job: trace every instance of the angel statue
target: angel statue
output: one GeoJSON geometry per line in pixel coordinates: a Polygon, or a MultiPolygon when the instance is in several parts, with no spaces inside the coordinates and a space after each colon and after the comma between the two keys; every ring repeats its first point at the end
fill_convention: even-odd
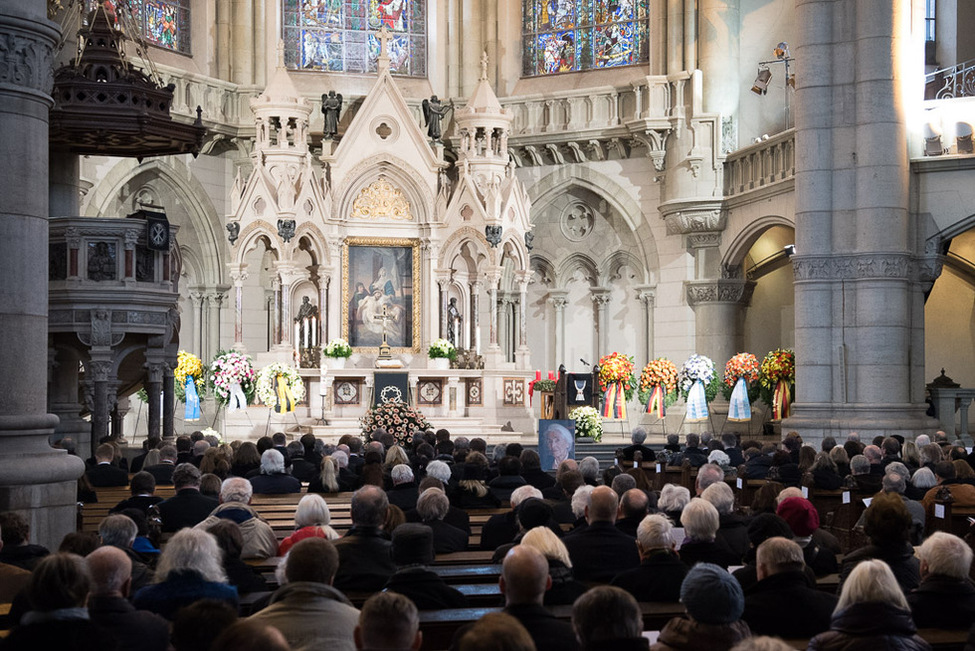
{"type": "Polygon", "coordinates": [[[342,94],[337,94],[334,90],[330,90],[327,95],[323,93],[321,110],[324,115],[324,138],[333,138],[337,133],[340,113],[342,108],[343,98],[342,94]]]}
{"type": "Polygon", "coordinates": [[[427,132],[432,141],[437,142],[441,141],[442,133],[442,121],[444,117],[448,112],[453,110],[453,104],[444,107],[437,96],[433,95],[429,100],[424,99],[422,103],[422,108],[428,131],[427,132]]]}

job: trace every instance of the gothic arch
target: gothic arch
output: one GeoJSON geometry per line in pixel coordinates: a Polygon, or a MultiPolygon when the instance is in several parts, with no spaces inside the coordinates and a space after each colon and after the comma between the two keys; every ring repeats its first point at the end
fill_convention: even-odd
{"type": "Polygon", "coordinates": [[[331,260],[327,243],[327,239],[318,227],[313,223],[306,221],[298,225],[294,241],[298,244],[304,237],[311,245],[309,250],[319,266],[326,266],[331,264],[331,260]]]}
{"type": "Polygon", "coordinates": [[[749,222],[736,237],[726,252],[723,258],[723,264],[731,266],[736,266],[741,264],[752,247],[765,231],[775,226],[784,226],[795,230],[795,223],[787,218],[779,215],[768,215],[749,222]]]}
{"type": "Polygon", "coordinates": [[[483,255],[492,265],[496,257],[494,252],[490,247],[483,233],[469,226],[465,226],[458,229],[452,233],[444,243],[438,261],[438,268],[449,268],[450,264],[458,255],[462,255],[462,249],[465,244],[470,243],[476,253],[483,255]]]}
{"type": "Polygon", "coordinates": [[[635,233],[639,225],[643,221],[643,212],[639,205],[626,190],[609,177],[584,166],[565,165],[558,167],[555,171],[528,188],[528,193],[532,206],[541,206],[547,203],[573,185],[578,186],[590,191],[606,201],[620,214],[631,231],[635,233]]]}
{"type": "Polygon", "coordinates": [[[254,249],[261,238],[265,238],[268,242],[268,249],[273,252],[280,260],[281,256],[281,252],[276,246],[277,237],[276,234],[276,229],[267,222],[262,220],[255,220],[248,225],[240,235],[235,247],[234,254],[234,260],[235,264],[244,264],[247,254],[254,249]]]}
{"type": "Polygon", "coordinates": [[[646,267],[646,265],[630,252],[620,250],[612,254],[601,266],[599,270],[599,276],[601,284],[606,284],[619,270],[622,266],[630,266],[640,277],[638,282],[645,285],[651,282],[650,274],[646,267]]]}
{"type": "Polygon", "coordinates": [[[367,158],[351,169],[334,193],[334,214],[340,221],[346,221],[352,209],[352,204],[362,190],[374,182],[381,176],[385,176],[399,189],[403,192],[409,203],[416,224],[427,224],[433,220],[433,210],[435,199],[429,188],[416,180],[423,175],[403,159],[384,153],[367,158]]]}
{"type": "Polygon", "coordinates": [[[586,273],[591,284],[595,286],[599,283],[600,277],[597,264],[590,258],[584,254],[576,253],[567,257],[558,266],[556,270],[556,285],[558,289],[566,289],[573,270],[580,269],[586,273]]]}
{"type": "Polygon", "coordinates": [[[133,159],[125,159],[114,166],[99,185],[97,191],[89,193],[92,197],[84,212],[88,217],[106,216],[112,203],[120,199],[125,185],[137,177],[146,174],[164,184],[178,199],[185,209],[200,241],[201,282],[210,285],[221,284],[225,275],[226,254],[220,230],[221,220],[209,198],[207,191],[187,165],[178,158],[168,157],[164,159],[153,159],[140,164],[133,159]]]}

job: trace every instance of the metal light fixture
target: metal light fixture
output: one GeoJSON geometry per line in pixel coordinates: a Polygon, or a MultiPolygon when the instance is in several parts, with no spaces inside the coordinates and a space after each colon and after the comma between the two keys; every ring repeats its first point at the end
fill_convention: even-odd
{"type": "Polygon", "coordinates": [[[931,122],[924,124],[923,132],[924,142],[925,140],[924,152],[925,156],[939,156],[944,153],[941,130],[931,122]]]}
{"type": "Polygon", "coordinates": [[[973,128],[971,124],[964,122],[956,122],[954,128],[956,143],[956,150],[957,154],[973,154],[973,128]]]}
{"type": "Polygon", "coordinates": [[[771,70],[766,67],[761,67],[758,72],[758,74],[752,87],[751,91],[759,95],[765,95],[767,92],[767,88],[772,76],[771,70]]]}

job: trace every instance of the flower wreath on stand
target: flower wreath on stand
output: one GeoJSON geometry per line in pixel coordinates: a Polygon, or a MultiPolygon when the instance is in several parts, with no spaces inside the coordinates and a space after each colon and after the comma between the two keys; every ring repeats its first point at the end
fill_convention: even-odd
{"type": "Polygon", "coordinates": [[[258,375],[256,386],[256,393],[261,402],[278,413],[286,413],[294,411],[295,405],[306,397],[304,384],[296,368],[282,363],[273,363],[261,369],[258,375]]]}
{"type": "Polygon", "coordinates": [[[415,430],[428,430],[432,427],[421,412],[400,400],[390,400],[370,408],[360,420],[361,432],[366,441],[376,428],[384,429],[389,433],[402,445],[407,445],[415,430]]]}
{"type": "Polygon", "coordinates": [[[708,357],[694,353],[684,363],[680,372],[680,392],[687,406],[686,421],[691,422],[702,422],[709,418],[707,404],[715,399],[720,387],[720,381],[715,371],[713,361],[708,357]]]}
{"type": "Polygon", "coordinates": [[[633,357],[616,352],[600,357],[598,364],[599,368],[598,376],[599,388],[603,397],[603,406],[601,415],[605,418],[620,419],[626,419],[626,402],[632,398],[635,390],[633,357]]]}
{"type": "Polygon", "coordinates": [[[728,420],[732,422],[749,422],[751,418],[750,404],[759,397],[759,364],[757,359],[752,353],[737,353],[727,362],[724,375],[724,381],[721,386],[722,394],[730,403],[728,420]]]}
{"type": "Polygon", "coordinates": [[[202,360],[198,356],[183,350],[179,350],[177,358],[177,366],[174,372],[174,391],[177,398],[185,404],[185,420],[197,420],[201,417],[200,402],[200,397],[205,395],[206,381],[202,360]]]}
{"type": "Polygon", "coordinates": [[[646,413],[655,413],[659,419],[664,417],[666,408],[673,404],[678,399],[678,370],[672,361],[662,357],[651,361],[643,368],[640,378],[638,398],[641,404],[646,404],[646,413]]]}
{"type": "Polygon", "coordinates": [[[575,433],[576,437],[590,437],[597,443],[601,441],[602,431],[602,418],[600,412],[592,406],[576,407],[568,414],[569,418],[575,420],[575,433]]]}
{"type": "Polygon", "coordinates": [[[772,408],[772,419],[777,420],[789,417],[795,388],[795,358],[794,351],[790,349],[776,349],[768,353],[762,362],[760,369],[760,389],[762,400],[772,408]]]}
{"type": "Polygon", "coordinates": [[[257,375],[250,356],[233,351],[219,351],[210,364],[208,376],[208,383],[218,403],[223,406],[227,407],[230,412],[244,408],[254,400],[257,375]]]}

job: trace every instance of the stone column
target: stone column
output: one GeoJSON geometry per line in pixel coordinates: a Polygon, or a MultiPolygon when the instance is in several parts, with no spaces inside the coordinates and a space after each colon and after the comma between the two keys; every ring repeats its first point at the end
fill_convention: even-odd
{"type": "Polygon", "coordinates": [[[204,293],[198,290],[194,290],[189,293],[189,297],[192,302],[194,321],[192,335],[192,352],[197,355],[203,358],[204,354],[202,344],[202,336],[204,325],[203,313],[204,315],[203,305],[204,293]]]}
{"type": "Polygon", "coordinates": [[[500,274],[492,274],[487,278],[490,310],[489,339],[489,349],[495,352],[500,352],[499,337],[499,313],[498,302],[500,274]]]}
{"type": "Polygon", "coordinates": [[[654,319],[653,312],[655,305],[655,287],[651,286],[636,286],[637,297],[644,307],[643,341],[645,345],[645,361],[649,361],[655,358],[654,337],[654,319]]]}
{"type": "Polygon", "coordinates": [[[549,300],[555,309],[555,358],[553,361],[553,367],[556,368],[565,361],[565,308],[568,303],[568,292],[565,290],[554,290],[549,293],[549,300]]]}
{"type": "Polygon", "coordinates": [[[481,350],[480,343],[479,297],[483,287],[483,282],[480,280],[475,280],[470,283],[471,299],[471,316],[470,321],[471,343],[470,347],[473,348],[476,354],[480,354],[481,350]]]}
{"type": "Polygon", "coordinates": [[[174,385],[174,371],[175,361],[170,364],[166,364],[163,371],[162,394],[162,440],[169,442],[173,441],[175,437],[174,426],[174,419],[176,403],[174,385]]]}
{"type": "Polygon", "coordinates": [[[676,75],[684,70],[683,61],[683,0],[667,0],[667,7],[666,31],[667,37],[667,75],[676,75]]]}
{"type": "Polygon", "coordinates": [[[283,322],[282,295],[282,283],[280,276],[276,276],[272,279],[271,290],[273,294],[272,317],[272,330],[271,335],[272,347],[284,344],[286,335],[290,341],[290,337],[282,332],[282,328],[286,327],[283,322]]]}
{"type": "Polygon", "coordinates": [[[231,267],[230,276],[233,282],[234,298],[234,313],[235,323],[233,348],[242,353],[246,350],[242,340],[243,332],[242,318],[243,284],[247,277],[247,272],[242,264],[235,268],[231,267]]]}
{"type": "Polygon", "coordinates": [[[604,287],[592,287],[590,291],[592,301],[596,309],[596,351],[594,363],[601,357],[610,352],[609,335],[609,307],[611,299],[609,289],[604,287]]]}
{"type": "Polygon", "coordinates": [[[161,354],[154,354],[150,350],[147,355],[148,360],[146,364],[147,371],[146,378],[147,410],[147,436],[154,436],[161,437],[160,431],[161,421],[161,399],[162,384],[165,368],[165,363],[161,361],[161,354]]]}
{"type": "Polygon", "coordinates": [[[0,131],[3,135],[3,156],[0,160],[0,267],[4,280],[0,292],[0,339],[3,343],[3,368],[17,371],[0,373],[0,509],[19,512],[30,524],[32,542],[56,549],[64,535],[75,529],[76,479],[85,471],[82,460],[50,447],[48,441],[57,423],[57,417],[47,412],[47,357],[49,168],[48,131],[53,50],[59,35],[56,25],[46,19],[46,1],[25,0],[4,3],[0,16],[0,50],[5,52],[0,70],[0,131]]]}
{"type": "Polygon", "coordinates": [[[716,369],[723,369],[723,365],[743,347],[743,333],[741,327],[744,309],[748,306],[756,283],[739,277],[709,280],[686,281],[685,288],[687,303],[695,310],[696,330],[696,352],[711,357],[716,369]]]}
{"type": "Polygon", "coordinates": [[[531,368],[530,350],[527,343],[527,318],[528,296],[528,288],[533,272],[530,271],[526,272],[520,272],[517,276],[519,294],[518,303],[518,339],[515,357],[518,368],[526,370],[531,368]]]}
{"type": "Polygon", "coordinates": [[[218,288],[207,292],[206,294],[208,305],[207,331],[205,339],[204,351],[206,355],[206,359],[212,359],[220,348],[220,331],[221,321],[220,319],[222,303],[226,295],[224,289],[218,288]]]}
{"type": "Polygon", "coordinates": [[[103,351],[97,351],[93,349],[90,354],[92,358],[86,366],[86,373],[91,373],[91,381],[93,389],[92,431],[91,450],[92,454],[102,438],[109,434],[109,404],[108,387],[113,368],[111,350],[103,351]]]}
{"type": "Polygon", "coordinates": [[[792,259],[795,281],[796,398],[791,418],[783,422],[783,428],[796,429],[807,441],[859,431],[862,438],[899,433],[908,437],[936,428],[936,421],[924,416],[923,339],[924,312],[917,299],[921,286],[938,273],[939,255],[919,249],[917,227],[909,212],[909,168],[902,72],[906,69],[900,59],[911,51],[901,45],[910,38],[910,3],[891,0],[860,0],[854,8],[823,0],[796,0],[797,60],[806,62],[798,69],[796,95],[796,254],[792,259]],[[855,75],[850,72],[850,61],[855,61],[855,75]],[[835,109],[843,101],[844,111],[835,109]]]}

